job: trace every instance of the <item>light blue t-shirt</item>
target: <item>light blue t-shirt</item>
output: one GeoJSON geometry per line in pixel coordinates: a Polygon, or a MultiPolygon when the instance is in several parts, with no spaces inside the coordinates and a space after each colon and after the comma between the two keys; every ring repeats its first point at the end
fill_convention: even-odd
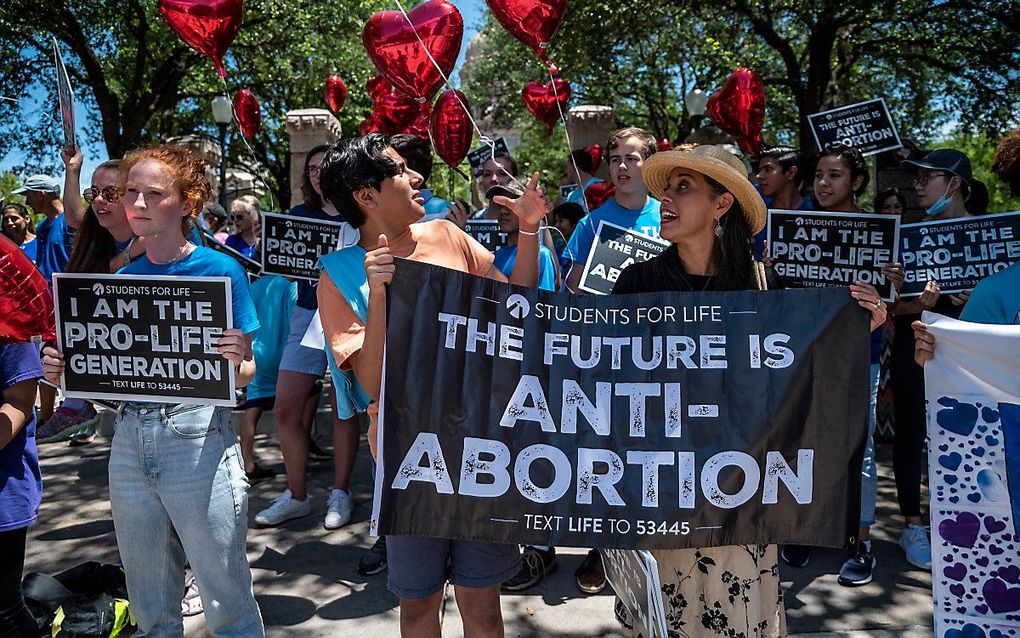
{"type": "Polygon", "coordinates": [[[570,193],[570,194],[565,201],[575,203],[585,208],[584,199],[584,192],[593,183],[601,182],[602,180],[598,178],[591,177],[584,185],[570,193]]]}
{"type": "Polygon", "coordinates": [[[52,219],[45,218],[36,226],[36,264],[48,283],[51,283],[51,274],[62,272],[69,260],[76,229],[67,226],[65,215],[61,214],[52,219]]]}
{"type": "Polygon", "coordinates": [[[619,205],[614,197],[606,201],[604,205],[593,211],[581,219],[570,239],[563,254],[571,261],[582,263],[586,261],[600,223],[605,221],[658,239],[660,228],[660,201],[650,197],[643,208],[636,210],[627,209],[619,205]]]}
{"type": "Polygon", "coordinates": [[[297,283],[276,275],[264,275],[250,284],[250,291],[260,326],[252,337],[252,348],[256,363],[256,374],[247,387],[246,396],[248,400],[275,396],[278,371],[289,332],[291,312],[297,300],[297,283]]]}
{"type": "Polygon", "coordinates": [[[169,264],[153,264],[146,255],[137,259],[118,271],[118,274],[147,275],[164,275],[184,277],[229,277],[231,281],[233,320],[232,328],[239,329],[245,334],[250,334],[259,328],[259,320],[250,293],[247,277],[243,269],[235,259],[204,246],[200,246],[194,249],[187,257],[169,264]]]}
{"type": "Polygon", "coordinates": [[[448,214],[449,210],[450,202],[441,198],[434,196],[429,188],[423,188],[420,193],[425,201],[423,206],[426,213],[420,222],[431,221],[435,219],[443,219],[448,214]]]}
{"type": "Polygon", "coordinates": [[[960,316],[960,320],[988,324],[1020,325],[1020,262],[1015,264],[983,280],[975,287],[960,316]]]}
{"type": "MultiPolygon", "coordinates": [[[[554,261],[554,254],[544,245],[540,245],[540,254],[538,284],[539,289],[551,291],[555,291],[556,279],[556,271],[554,261]]],[[[493,265],[505,275],[509,277],[513,270],[518,250],[516,244],[512,246],[504,246],[498,249],[494,253],[493,265]]]]}

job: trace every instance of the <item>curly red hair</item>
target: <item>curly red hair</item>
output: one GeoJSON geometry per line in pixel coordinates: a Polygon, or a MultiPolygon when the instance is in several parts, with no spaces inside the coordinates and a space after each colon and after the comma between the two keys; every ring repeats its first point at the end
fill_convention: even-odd
{"type": "Polygon", "coordinates": [[[197,222],[197,218],[206,203],[212,196],[212,189],[206,174],[206,163],[187,147],[176,145],[163,145],[150,148],[136,150],[127,154],[120,167],[126,177],[132,167],[144,160],[156,160],[166,167],[166,173],[171,179],[172,185],[180,190],[181,197],[190,205],[190,213],[182,219],[182,231],[186,236],[197,222]]]}

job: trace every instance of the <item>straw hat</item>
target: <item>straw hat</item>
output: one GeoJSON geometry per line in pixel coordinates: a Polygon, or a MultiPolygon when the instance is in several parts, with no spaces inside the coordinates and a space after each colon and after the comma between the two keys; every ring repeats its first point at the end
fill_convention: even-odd
{"type": "Polygon", "coordinates": [[[746,223],[752,235],[756,234],[764,228],[766,221],[766,207],[762,197],[747,178],[746,170],[742,162],[732,154],[713,145],[701,145],[685,151],[668,151],[656,153],[644,161],[642,175],[647,187],[654,197],[661,199],[669,175],[675,168],[683,168],[700,173],[722,184],[735,198],[742,208],[746,223]]]}

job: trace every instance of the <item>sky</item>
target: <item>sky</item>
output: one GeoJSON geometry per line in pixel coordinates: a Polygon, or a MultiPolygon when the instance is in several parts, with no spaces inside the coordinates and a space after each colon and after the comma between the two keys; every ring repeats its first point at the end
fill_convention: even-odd
{"type": "MultiPolygon", "coordinates": [[[[487,9],[484,0],[450,0],[460,10],[464,20],[465,31],[460,53],[454,73],[457,73],[464,60],[469,42],[483,25],[487,9]]],[[[79,139],[85,159],[83,166],[83,176],[90,176],[95,167],[108,158],[105,147],[101,141],[82,139],[87,113],[80,100],[76,102],[75,115],[79,139]]],[[[59,128],[60,122],[56,105],[48,106],[43,103],[46,97],[42,90],[37,90],[19,99],[19,111],[27,118],[34,118],[41,109],[51,109],[54,118],[52,125],[59,128]]],[[[0,172],[8,170],[22,162],[24,158],[20,152],[12,151],[0,160],[0,172]]],[[[81,94],[87,91],[88,87],[72,86],[76,94],[81,94]]],[[[59,149],[53,149],[54,158],[59,164],[59,149]]],[[[13,97],[0,94],[2,98],[14,98],[13,97]]],[[[62,179],[62,173],[56,177],[62,179]]],[[[301,104],[294,107],[299,109],[301,104]]]]}

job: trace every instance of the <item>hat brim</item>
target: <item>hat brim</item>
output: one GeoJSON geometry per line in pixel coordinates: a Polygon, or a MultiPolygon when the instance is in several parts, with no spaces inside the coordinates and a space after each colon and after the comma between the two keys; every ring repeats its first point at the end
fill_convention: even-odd
{"type": "Polygon", "coordinates": [[[503,196],[512,199],[516,199],[521,197],[522,193],[513,190],[504,185],[496,185],[489,188],[485,193],[485,198],[490,201],[497,196],[503,196]]]}
{"type": "Polygon", "coordinates": [[[747,227],[752,235],[757,234],[765,227],[767,211],[764,200],[748,179],[723,161],[710,156],[686,151],[667,151],[656,153],[644,161],[642,175],[647,187],[654,197],[661,199],[670,173],[677,168],[684,168],[707,176],[723,185],[734,197],[741,207],[747,227]]]}
{"type": "Polygon", "coordinates": [[[935,171],[944,171],[960,178],[970,186],[972,186],[972,180],[949,168],[924,162],[923,160],[903,160],[900,165],[901,170],[914,169],[923,169],[935,171]]]}
{"type": "Polygon", "coordinates": [[[10,192],[13,194],[24,194],[34,189],[29,188],[26,186],[22,186],[10,192]]]}

